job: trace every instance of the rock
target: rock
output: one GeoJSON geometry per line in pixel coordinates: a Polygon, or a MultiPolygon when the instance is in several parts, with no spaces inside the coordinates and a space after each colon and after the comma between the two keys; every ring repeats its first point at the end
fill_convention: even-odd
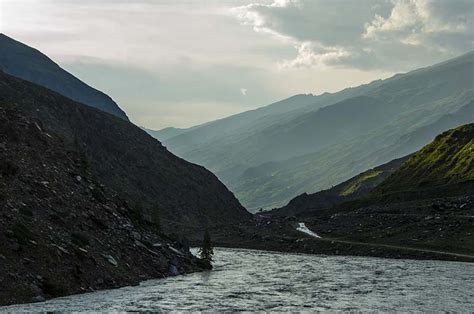
{"type": "Polygon", "coordinates": [[[30,288],[33,293],[38,295],[42,293],[42,289],[37,286],[37,285],[33,283],[29,285],[30,288]]]}
{"type": "Polygon", "coordinates": [[[169,249],[175,253],[181,256],[185,255],[184,254],[183,252],[171,246],[169,246],[169,249]]]}
{"type": "Polygon", "coordinates": [[[132,232],[132,237],[136,240],[141,240],[142,237],[139,232],[135,231],[132,232]]]}
{"type": "Polygon", "coordinates": [[[88,253],[88,250],[85,249],[81,247],[78,247],[78,251],[79,251],[86,254],[88,253]]]}
{"type": "Polygon", "coordinates": [[[33,303],[34,302],[44,302],[45,300],[45,298],[43,296],[39,295],[32,298],[33,303]]]}
{"type": "Polygon", "coordinates": [[[55,247],[61,252],[65,254],[69,254],[69,251],[64,248],[61,246],[53,244],[54,248],[55,247]]]}
{"type": "Polygon", "coordinates": [[[75,178],[77,182],[81,182],[82,178],[82,177],[78,175],[79,176],[75,176],[77,177],[75,178]]]}
{"type": "Polygon", "coordinates": [[[179,275],[179,272],[176,266],[172,264],[170,264],[169,267],[169,271],[170,275],[175,276],[179,275]]]}
{"type": "Polygon", "coordinates": [[[111,255],[101,254],[102,256],[103,257],[112,265],[116,267],[117,265],[118,267],[118,263],[111,255]]]}

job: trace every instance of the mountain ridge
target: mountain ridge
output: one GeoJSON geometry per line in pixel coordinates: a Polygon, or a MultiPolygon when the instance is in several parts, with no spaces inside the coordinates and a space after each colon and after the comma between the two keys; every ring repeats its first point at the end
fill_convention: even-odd
{"type": "MultiPolygon", "coordinates": [[[[438,133],[438,128],[426,129],[426,135],[413,142],[408,142],[401,155],[395,150],[407,135],[434,123],[439,119],[453,114],[474,99],[473,79],[474,53],[470,52],[456,58],[434,65],[347,90],[344,95],[321,95],[331,99],[322,101],[313,107],[309,103],[303,111],[273,115],[265,118],[252,120],[240,130],[235,128],[227,133],[222,132],[209,138],[198,136],[199,128],[168,139],[163,142],[169,149],[185,159],[205,166],[216,174],[237,196],[248,209],[254,211],[262,207],[267,209],[283,206],[293,197],[304,192],[312,193],[348,179],[360,172],[413,152],[425,145],[430,138],[438,133]],[[334,112],[330,123],[324,127],[323,114],[334,112]],[[350,111],[352,103],[369,110],[350,111]]],[[[205,128],[210,129],[213,123],[209,122],[205,128]]],[[[312,100],[322,96],[312,96],[312,100]]]]}
{"type": "Polygon", "coordinates": [[[128,200],[144,219],[150,221],[152,215],[158,211],[168,222],[163,228],[179,233],[188,224],[203,228],[208,225],[234,222],[248,219],[250,215],[218,179],[203,167],[192,164],[170,153],[155,139],[139,128],[127,121],[73,101],[61,95],[42,87],[0,72],[0,101],[17,103],[19,108],[25,115],[40,120],[44,128],[63,137],[68,147],[87,156],[88,166],[96,178],[115,190],[128,200]]]}
{"type": "Polygon", "coordinates": [[[38,84],[61,94],[76,101],[109,113],[128,121],[128,118],[124,111],[106,94],[88,85],[63,69],[46,55],[37,50],[11,38],[0,32],[0,69],[6,73],[25,80],[38,84]]]}

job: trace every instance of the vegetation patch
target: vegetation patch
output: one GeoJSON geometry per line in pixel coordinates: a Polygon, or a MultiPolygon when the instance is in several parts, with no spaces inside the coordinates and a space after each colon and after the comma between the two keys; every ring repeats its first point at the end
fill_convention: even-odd
{"type": "Polygon", "coordinates": [[[365,173],[359,177],[357,178],[347,186],[344,189],[340,194],[340,196],[347,196],[352,194],[358,191],[362,184],[366,181],[372,178],[379,176],[383,171],[379,170],[373,170],[365,173]]]}
{"type": "Polygon", "coordinates": [[[382,183],[377,189],[379,191],[398,190],[403,189],[442,185],[459,183],[474,180],[474,124],[469,124],[447,131],[436,137],[434,141],[423,148],[415,154],[408,160],[393,174],[382,183]]]}

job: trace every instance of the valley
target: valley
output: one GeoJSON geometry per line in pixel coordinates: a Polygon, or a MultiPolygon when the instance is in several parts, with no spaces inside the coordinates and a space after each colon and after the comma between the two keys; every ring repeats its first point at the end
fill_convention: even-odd
{"type": "MultiPolygon", "coordinates": [[[[296,95],[267,106],[189,128],[168,128],[156,131],[136,126],[110,97],[74,77],[40,51],[0,34],[0,288],[0,305],[37,302],[54,299],[38,309],[55,310],[61,296],[90,292],[83,300],[106,295],[105,309],[111,309],[109,292],[97,290],[139,285],[152,279],[179,276],[162,282],[175,294],[185,285],[202,282],[196,279],[209,276],[213,261],[192,254],[190,248],[203,245],[203,234],[210,234],[212,245],[218,247],[217,269],[224,272],[226,265],[235,276],[248,274],[237,266],[243,261],[242,254],[249,254],[256,263],[263,263],[259,256],[293,260],[306,253],[310,263],[361,261],[362,269],[373,263],[404,266],[424,278],[430,276],[419,265],[439,265],[431,260],[474,263],[474,97],[473,81],[474,53],[470,52],[442,63],[333,93],[296,95]]],[[[139,307],[129,306],[130,310],[155,309],[144,305],[142,286],[124,289],[138,292],[138,301],[112,291],[112,298],[138,303],[139,307]]],[[[63,299],[85,310],[98,310],[88,303],[74,304],[75,297],[63,299]]],[[[254,280],[266,275],[253,267],[248,273],[254,280]]],[[[229,289],[230,283],[221,278],[216,281],[223,289],[229,289]]],[[[296,272],[300,265],[278,265],[296,272]]],[[[279,281],[277,267],[269,284],[279,281]]],[[[190,304],[185,310],[202,309],[198,304],[190,304]]],[[[279,304],[276,309],[296,309],[279,304]]],[[[352,290],[343,296],[352,300],[352,290]]],[[[243,301],[242,310],[250,306],[243,301]]],[[[386,309],[378,303],[375,308],[386,309]]]]}

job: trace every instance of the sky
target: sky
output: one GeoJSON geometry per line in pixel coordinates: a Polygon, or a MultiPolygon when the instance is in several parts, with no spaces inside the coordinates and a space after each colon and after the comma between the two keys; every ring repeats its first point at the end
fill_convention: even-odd
{"type": "Polygon", "coordinates": [[[110,95],[136,124],[154,129],[169,127],[187,127],[269,104],[295,94],[332,92],[439,62],[473,50],[473,28],[474,0],[464,0],[229,0],[197,1],[185,0],[0,0],[0,32],[40,50],[80,79],[110,95]]]}

